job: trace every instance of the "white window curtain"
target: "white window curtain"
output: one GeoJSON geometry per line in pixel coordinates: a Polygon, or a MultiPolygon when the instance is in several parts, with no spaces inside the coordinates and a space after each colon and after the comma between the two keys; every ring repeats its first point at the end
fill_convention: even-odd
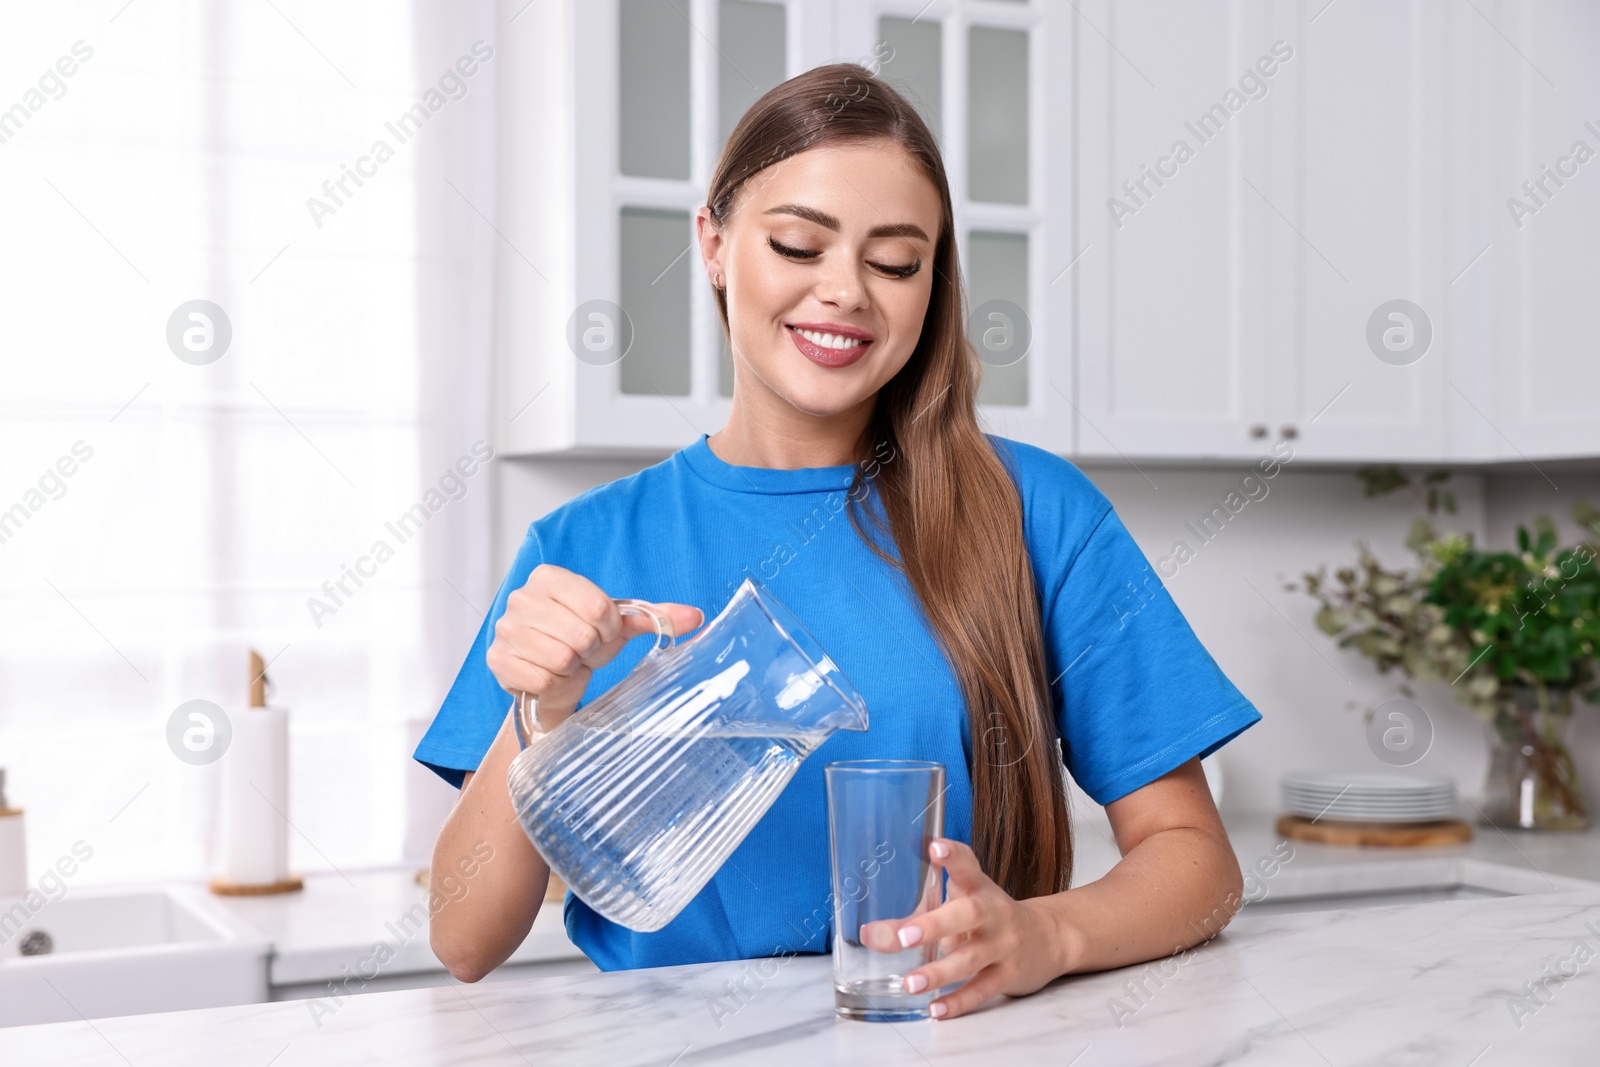
{"type": "Polygon", "coordinates": [[[181,703],[204,698],[232,713],[246,704],[247,647],[269,658],[272,701],[291,711],[290,863],[300,873],[424,859],[440,801],[409,749],[445,693],[491,598],[492,469],[481,462],[489,443],[495,180],[493,135],[499,35],[516,31],[492,3],[108,2],[5,6],[0,21],[0,279],[0,755],[13,805],[25,807],[35,876],[81,840],[94,851],[73,880],[90,884],[208,876],[220,861],[219,765],[189,765],[168,748],[168,719],[181,703]],[[174,312],[199,299],[220,307],[232,337],[221,349],[222,320],[178,317],[177,345],[168,342],[174,312]]]}

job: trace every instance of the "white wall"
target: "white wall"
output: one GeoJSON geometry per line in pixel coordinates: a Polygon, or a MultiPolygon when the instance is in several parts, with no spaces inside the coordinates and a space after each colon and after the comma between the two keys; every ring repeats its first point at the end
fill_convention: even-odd
{"type": "MultiPolygon", "coordinates": [[[[1366,745],[1364,711],[1398,694],[1399,675],[1381,676],[1358,653],[1341,651],[1312,624],[1315,602],[1303,592],[1286,592],[1281,586],[1326,562],[1331,570],[1356,558],[1356,542],[1363,539],[1387,565],[1407,565],[1413,558],[1402,542],[1413,518],[1423,510],[1415,498],[1402,494],[1368,500],[1350,470],[1310,470],[1289,464],[1269,484],[1270,494],[1246,507],[1166,583],[1169,590],[1217,662],[1260,710],[1264,719],[1221,751],[1226,786],[1224,806],[1233,809],[1276,810],[1279,778],[1284,772],[1305,769],[1386,769],[1366,745]]],[[[1175,539],[1198,544],[1184,525],[1222,500],[1246,469],[1144,469],[1144,476],[1124,465],[1091,468],[1086,472],[1106,492],[1145,553],[1156,561],[1170,552],[1175,539]]],[[[1434,747],[1413,769],[1452,778],[1469,794],[1480,786],[1486,763],[1485,739],[1478,721],[1439,686],[1417,694],[1435,729],[1434,747]]],[[[1481,477],[1456,477],[1460,511],[1450,526],[1481,535],[1484,521],[1481,477]]]]}
{"type": "MultiPolygon", "coordinates": [[[[1365,744],[1364,710],[1398,694],[1399,676],[1380,677],[1357,653],[1339,651],[1312,623],[1314,601],[1302,592],[1284,592],[1281,585],[1324,562],[1332,568],[1355,559],[1357,540],[1365,540],[1388,565],[1406,565],[1413,559],[1402,541],[1422,502],[1405,492],[1369,501],[1352,471],[1298,468],[1291,462],[1271,481],[1268,496],[1247,506],[1167,582],[1169,590],[1221,666],[1262,712],[1264,720],[1221,751],[1227,809],[1276,810],[1279,776],[1285,771],[1316,768],[1385,769],[1365,744]]],[[[1249,468],[1141,468],[1119,463],[1086,467],[1154,564],[1180,539],[1198,545],[1184,524],[1217,505],[1249,468]]],[[[499,463],[495,559],[503,575],[531,520],[586,489],[651,465],[649,460],[518,459],[499,463]]],[[[1441,517],[1439,525],[1507,544],[1515,520],[1539,510],[1557,511],[1538,490],[1548,486],[1536,473],[1519,471],[1490,475],[1457,473],[1451,482],[1460,501],[1458,515],[1441,517]]],[[[1487,762],[1485,727],[1441,685],[1419,691],[1418,700],[1433,721],[1436,740],[1415,771],[1452,778],[1470,796],[1480,789],[1487,762]]],[[[1600,801],[1600,728],[1588,713],[1575,732],[1592,805],[1600,801]]],[[[1586,497],[1600,502],[1600,476],[1589,476],[1586,497]]],[[[1565,515],[1570,495],[1557,506],[1565,515]]]]}

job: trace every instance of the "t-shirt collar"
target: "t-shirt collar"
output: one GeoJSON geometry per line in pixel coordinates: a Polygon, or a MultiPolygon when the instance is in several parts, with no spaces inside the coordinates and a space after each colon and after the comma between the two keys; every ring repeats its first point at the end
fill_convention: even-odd
{"type": "Polygon", "coordinates": [[[709,445],[708,434],[702,433],[698,439],[680,450],[678,456],[699,476],[709,483],[727,490],[768,495],[773,494],[841,491],[849,488],[857,469],[855,464],[791,469],[739,466],[728,463],[716,455],[709,445]]]}

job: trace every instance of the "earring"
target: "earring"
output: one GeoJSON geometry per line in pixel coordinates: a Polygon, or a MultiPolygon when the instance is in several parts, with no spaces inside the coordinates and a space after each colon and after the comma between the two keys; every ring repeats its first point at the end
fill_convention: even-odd
{"type": "Polygon", "coordinates": [[[714,285],[720,292],[725,288],[722,283],[722,277],[721,272],[715,275],[714,285]]]}

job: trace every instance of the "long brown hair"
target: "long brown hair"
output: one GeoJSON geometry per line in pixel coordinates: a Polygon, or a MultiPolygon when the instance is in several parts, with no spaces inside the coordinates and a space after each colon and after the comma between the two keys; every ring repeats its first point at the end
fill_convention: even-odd
{"type": "MultiPolygon", "coordinates": [[[[727,222],[736,193],[747,179],[774,163],[821,144],[892,141],[911,154],[940,193],[942,216],[933,265],[933,287],[919,344],[905,366],[881,389],[859,449],[871,440],[894,450],[869,478],[878,490],[883,512],[869,510],[872,526],[889,532],[901,558],[897,561],[867,535],[856,505],[866,499],[867,472],[859,465],[849,494],[852,525],[873,551],[905,573],[960,684],[968,709],[972,746],[973,846],[985,873],[1017,899],[1063,891],[1070,883],[1072,848],[1061,755],[1057,747],[1038,593],[1024,537],[1022,503],[1016,486],[977,421],[976,398],[983,368],[964,332],[965,296],[959,268],[950,191],[936,140],[915,110],[900,94],[860,65],[844,63],[817,67],[771,89],[748,110],[729,136],[709,185],[707,204],[719,227],[727,222]]],[[[716,290],[719,313],[728,331],[726,293],[716,290]]]]}

